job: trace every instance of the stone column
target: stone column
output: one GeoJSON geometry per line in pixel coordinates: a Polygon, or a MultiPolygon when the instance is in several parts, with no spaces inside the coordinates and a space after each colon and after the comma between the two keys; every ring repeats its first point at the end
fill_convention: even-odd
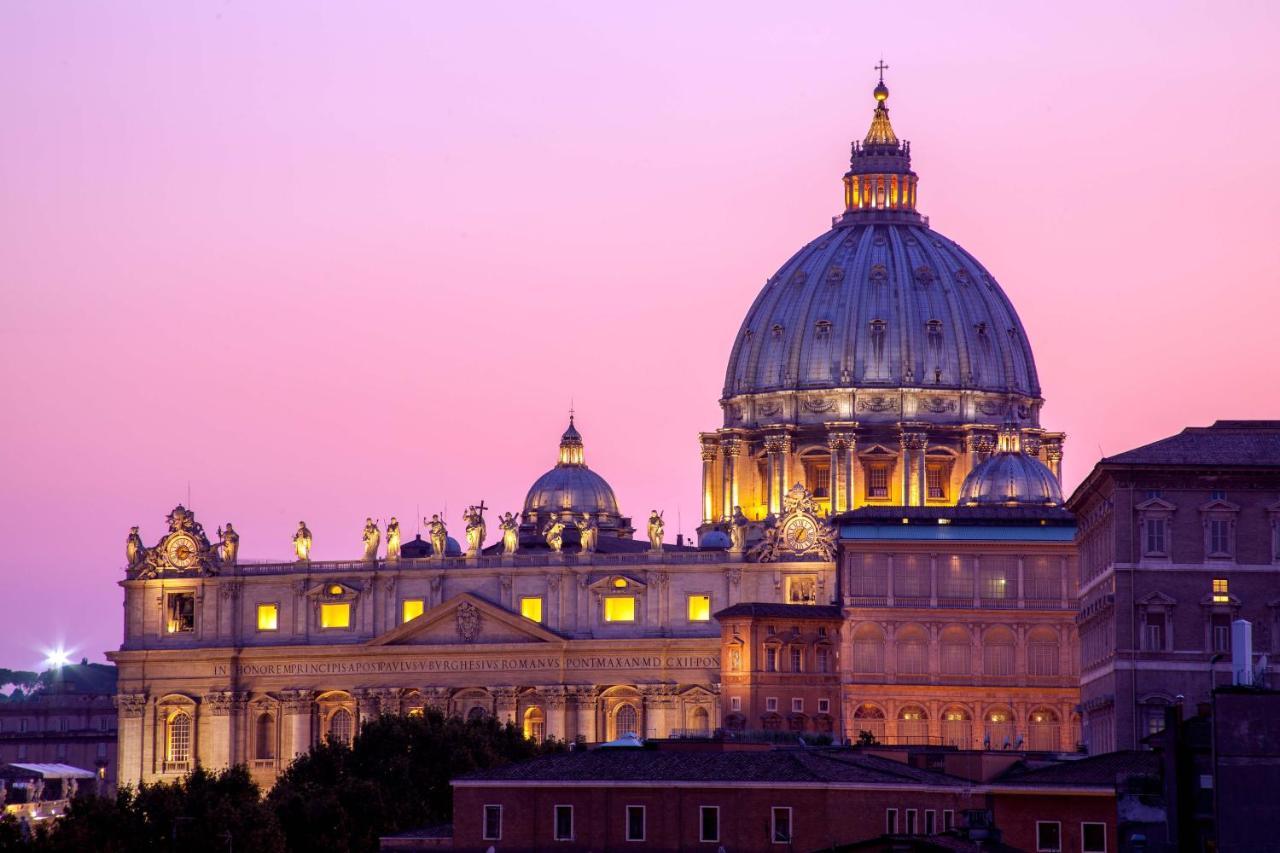
{"type": "Polygon", "coordinates": [[[738,505],[738,483],[737,458],[741,449],[741,439],[735,436],[726,436],[721,439],[720,445],[723,455],[723,475],[722,492],[723,508],[722,519],[727,520],[733,518],[733,508],[738,505]]]}
{"type": "Polygon", "coordinates": [[[119,716],[118,727],[117,777],[120,785],[135,785],[143,780],[143,746],[146,736],[145,729],[146,713],[148,701],[145,693],[124,693],[114,696],[114,702],[119,716]]]}
{"type": "Polygon", "coordinates": [[[1061,465],[1063,453],[1061,441],[1052,440],[1044,443],[1044,453],[1048,466],[1057,479],[1061,482],[1061,465]]]}
{"type": "Polygon", "coordinates": [[[596,697],[592,688],[583,686],[567,688],[568,692],[566,697],[568,708],[572,710],[573,726],[568,732],[571,739],[579,735],[588,742],[595,742],[600,739],[597,732],[596,697]]]}
{"type": "Polygon", "coordinates": [[[709,524],[715,521],[714,512],[714,465],[719,453],[719,442],[715,436],[702,435],[701,441],[702,479],[703,501],[703,524],[709,524]]]}
{"type": "Polygon", "coordinates": [[[493,688],[492,692],[495,698],[495,716],[500,723],[515,723],[518,700],[518,692],[516,688],[508,686],[493,688]]]}
{"type": "Polygon", "coordinates": [[[983,432],[970,432],[967,437],[967,445],[969,454],[968,465],[968,471],[972,471],[995,450],[995,437],[991,433],[983,432]]]}
{"type": "Polygon", "coordinates": [[[312,692],[305,690],[288,690],[277,693],[282,717],[280,766],[285,766],[294,758],[309,751],[312,737],[311,726],[312,722],[313,700],[312,692]]]}
{"type": "Polygon", "coordinates": [[[779,494],[779,504],[796,480],[792,470],[792,455],[794,448],[794,443],[789,435],[783,437],[783,442],[781,460],[781,480],[779,494]]]}
{"type": "Polygon", "coordinates": [[[927,444],[927,433],[920,431],[903,431],[901,439],[903,458],[902,484],[903,492],[903,506],[924,506],[926,472],[925,451],[927,444]]]}
{"type": "Polygon", "coordinates": [[[248,693],[217,691],[202,696],[199,717],[201,721],[202,736],[199,740],[199,757],[201,765],[213,770],[223,769],[243,760],[242,730],[242,722],[247,705],[248,693]]]}
{"type": "Polygon", "coordinates": [[[764,443],[767,456],[768,487],[767,492],[767,504],[768,514],[777,515],[782,512],[782,497],[785,492],[785,486],[780,485],[786,476],[783,459],[784,449],[789,443],[787,435],[773,434],[765,437],[764,443]]]}
{"type": "Polygon", "coordinates": [[[545,697],[545,704],[546,734],[548,738],[564,741],[570,739],[566,717],[567,691],[563,685],[553,685],[538,688],[540,694],[545,697]]]}
{"type": "Polygon", "coordinates": [[[844,488],[845,488],[843,507],[846,511],[855,509],[856,491],[856,483],[855,476],[857,468],[856,456],[857,440],[856,433],[850,432],[847,435],[846,451],[844,456],[845,468],[844,488]]]}
{"type": "Polygon", "coordinates": [[[841,453],[847,446],[841,433],[828,433],[827,440],[830,455],[829,462],[828,492],[830,503],[830,510],[833,515],[843,509],[840,505],[840,473],[841,453]]]}

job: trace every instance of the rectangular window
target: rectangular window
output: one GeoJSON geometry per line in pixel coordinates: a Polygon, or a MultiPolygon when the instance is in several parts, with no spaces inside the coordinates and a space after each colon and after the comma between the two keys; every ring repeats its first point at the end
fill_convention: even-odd
{"type": "Polygon", "coordinates": [[[627,841],[645,841],[645,806],[629,805],[626,809],[626,824],[625,828],[627,841]]]}
{"type": "Polygon", "coordinates": [[[350,603],[346,602],[338,603],[321,603],[320,608],[320,628],[325,629],[338,629],[350,627],[350,603]]]}
{"type": "Polygon", "coordinates": [[[274,631],[278,630],[278,622],[279,608],[277,604],[271,603],[257,605],[257,630],[262,631],[274,631]]]}
{"type": "Polygon", "coordinates": [[[501,840],[502,834],[502,805],[485,805],[483,809],[483,840],[501,840]]]}
{"type": "Polygon", "coordinates": [[[1143,637],[1145,650],[1152,651],[1162,651],[1166,650],[1165,639],[1165,616],[1163,612],[1146,614],[1143,637]]]}
{"type": "Polygon", "coordinates": [[[787,603],[794,604],[805,604],[809,605],[817,603],[817,576],[805,575],[807,576],[788,576],[786,580],[787,603]]]}
{"type": "Polygon", "coordinates": [[[1162,518],[1148,518],[1145,524],[1145,554],[1150,555],[1165,555],[1165,530],[1166,520],[1162,518]]]}
{"type": "Polygon", "coordinates": [[[720,838],[720,809],[716,806],[700,806],[700,833],[699,837],[701,842],[718,842],[720,838]]]}
{"type": "Polygon", "coordinates": [[[905,814],[905,831],[907,835],[913,835],[917,834],[917,819],[918,813],[917,809],[906,809],[905,814]]]}
{"type": "Polygon", "coordinates": [[[765,709],[769,712],[777,712],[777,697],[767,697],[765,701],[765,709]]]}
{"type": "Polygon", "coordinates": [[[889,835],[897,834],[898,830],[898,810],[895,808],[888,808],[885,813],[886,817],[885,822],[885,833],[889,835]]]}
{"type": "Polygon", "coordinates": [[[889,471],[887,465],[879,464],[870,466],[868,470],[867,487],[867,499],[885,499],[889,497],[889,471]]]}
{"type": "Polygon", "coordinates": [[[1229,520],[1224,518],[1210,518],[1209,523],[1209,555],[1214,556],[1231,556],[1231,550],[1229,538],[1230,524],[1229,520]]]}
{"type": "Polygon", "coordinates": [[[604,621],[609,623],[618,622],[635,622],[635,598],[631,596],[607,596],[604,600],[604,621]]]}
{"type": "Polygon", "coordinates": [[[944,832],[951,831],[954,827],[954,810],[948,809],[943,810],[943,826],[942,828],[944,832]]]}
{"type": "Polygon", "coordinates": [[[573,807],[566,805],[555,805],[554,810],[554,839],[560,841],[573,841],[573,807]]]}
{"type": "Polygon", "coordinates": [[[1229,614],[1211,614],[1211,651],[1226,653],[1231,651],[1231,619],[1229,614]]]}
{"type": "Polygon", "coordinates": [[[932,809],[927,809],[924,814],[924,834],[931,836],[936,834],[936,812],[932,809]]]}
{"type": "Polygon", "coordinates": [[[167,597],[166,607],[167,621],[167,632],[171,634],[178,633],[188,633],[194,631],[195,593],[170,593],[167,597]]]}
{"type": "Polygon", "coordinates": [[[731,705],[731,710],[736,712],[741,710],[741,697],[737,696],[733,696],[730,701],[731,705]]]}
{"type": "Polygon", "coordinates": [[[520,612],[523,617],[537,623],[541,623],[543,619],[543,599],[539,596],[528,596],[520,598],[520,612]]]}
{"type": "Polygon", "coordinates": [[[829,713],[830,705],[830,699],[819,699],[817,704],[818,712],[824,714],[829,713]]]}
{"type": "Polygon", "coordinates": [[[687,617],[689,622],[705,622],[710,620],[711,616],[711,599],[710,595],[702,594],[692,594],[687,597],[687,617]]]}
{"type": "Polygon", "coordinates": [[[772,842],[779,844],[789,844],[792,840],[792,809],[788,807],[772,807],[772,842]]]}
{"type": "Polygon", "coordinates": [[[1058,853],[1062,850],[1061,843],[1061,826],[1059,821],[1036,821],[1036,853],[1058,853]]]}
{"type": "Polygon", "coordinates": [[[765,672],[777,672],[777,664],[778,650],[772,646],[765,649],[765,672]]]}
{"type": "Polygon", "coordinates": [[[423,599],[405,599],[402,604],[402,623],[408,622],[422,615],[425,610],[425,603],[423,599]]]}
{"type": "Polygon", "coordinates": [[[927,467],[927,495],[929,500],[946,500],[946,494],[943,467],[938,465],[931,465],[927,467]]]}
{"type": "Polygon", "coordinates": [[[803,653],[801,649],[793,646],[790,650],[790,672],[803,672],[803,653]]]}
{"type": "Polygon", "coordinates": [[[793,713],[803,713],[804,707],[804,699],[796,697],[791,699],[791,709],[793,713]]]}
{"type": "Polygon", "coordinates": [[[1212,600],[1216,603],[1229,603],[1230,599],[1229,594],[1229,583],[1228,579],[1212,579],[1212,600]]]}
{"type": "Polygon", "coordinates": [[[1107,824],[1100,822],[1081,822],[1082,853],[1107,853],[1107,824]]]}
{"type": "Polygon", "coordinates": [[[830,670],[830,654],[828,649],[824,648],[819,648],[816,652],[816,668],[818,673],[828,673],[830,670]]]}

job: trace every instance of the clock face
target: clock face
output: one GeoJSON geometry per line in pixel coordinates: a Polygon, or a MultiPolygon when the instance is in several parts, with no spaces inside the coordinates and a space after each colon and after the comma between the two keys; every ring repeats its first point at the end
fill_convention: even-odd
{"type": "Polygon", "coordinates": [[[818,539],[818,529],[814,520],[805,516],[799,516],[794,518],[788,523],[783,532],[783,544],[789,550],[799,553],[814,547],[818,539]]]}
{"type": "Polygon", "coordinates": [[[171,536],[165,544],[165,554],[170,564],[178,568],[189,568],[197,559],[197,549],[195,541],[189,536],[182,534],[171,536]]]}

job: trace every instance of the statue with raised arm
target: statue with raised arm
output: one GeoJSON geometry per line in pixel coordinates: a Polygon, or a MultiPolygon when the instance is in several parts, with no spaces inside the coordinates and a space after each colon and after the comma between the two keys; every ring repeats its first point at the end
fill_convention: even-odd
{"type": "Polygon", "coordinates": [[[557,519],[552,519],[544,529],[544,537],[551,551],[556,554],[561,553],[563,542],[563,532],[566,526],[564,522],[557,519]]]}
{"type": "Polygon", "coordinates": [[[377,524],[372,518],[367,516],[362,535],[362,539],[364,546],[364,553],[363,557],[365,561],[376,561],[381,538],[381,534],[377,524]]]}
{"type": "Polygon", "coordinates": [[[740,506],[734,506],[729,532],[731,545],[729,549],[730,553],[742,554],[745,550],[748,520],[740,506]]]}
{"type": "Polygon", "coordinates": [[[574,522],[578,530],[580,542],[580,551],[585,554],[595,552],[598,540],[599,528],[597,523],[591,515],[584,512],[581,520],[574,522]]]}
{"type": "Polygon", "coordinates": [[[238,558],[239,537],[231,522],[227,522],[225,528],[221,527],[217,531],[219,540],[218,553],[223,565],[232,566],[236,565],[238,558]]]}
{"type": "Polygon", "coordinates": [[[427,527],[432,548],[432,556],[436,559],[443,560],[447,553],[448,534],[446,525],[437,514],[433,514],[430,521],[423,520],[427,527]]]}
{"type": "Polygon", "coordinates": [[[388,523],[386,531],[386,540],[387,546],[386,557],[387,561],[394,562],[399,560],[401,548],[401,540],[400,527],[397,518],[392,516],[388,523]]]}
{"type": "Polygon", "coordinates": [[[307,527],[305,521],[300,521],[296,532],[293,537],[293,545],[297,559],[304,562],[309,560],[313,542],[311,531],[307,527]]]}
{"type": "Polygon", "coordinates": [[[126,540],[126,549],[127,567],[132,568],[142,562],[146,554],[146,549],[140,536],[138,526],[132,526],[126,540]]]}
{"type": "Polygon", "coordinates": [[[648,521],[648,535],[650,543],[650,550],[653,552],[661,552],[663,549],[663,541],[665,524],[663,514],[656,509],[652,511],[648,521]]]}
{"type": "Polygon", "coordinates": [[[478,506],[472,505],[464,514],[466,539],[467,543],[467,557],[480,557],[487,531],[483,515],[484,506],[482,501],[478,506]]]}
{"type": "Polygon", "coordinates": [[[502,532],[503,548],[503,553],[509,556],[514,555],[518,552],[519,542],[518,521],[514,513],[508,512],[499,516],[499,526],[502,532]]]}

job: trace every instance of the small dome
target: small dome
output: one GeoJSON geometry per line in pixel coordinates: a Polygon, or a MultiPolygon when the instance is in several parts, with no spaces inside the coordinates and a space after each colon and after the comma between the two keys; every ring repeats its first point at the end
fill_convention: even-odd
{"type": "Polygon", "coordinates": [[[446,556],[461,556],[463,552],[459,542],[452,537],[447,537],[446,544],[446,556]]]}
{"type": "Polygon", "coordinates": [[[700,536],[698,544],[700,548],[712,550],[726,550],[732,545],[729,536],[722,531],[716,530],[708,530],[700,536]]]}
{"type": "Polygon", "coordinates": [[[604,478],[588,468],[585,462],[582,438],[575,426],[571,415],[570,424],[561,437],[557,464],[537,479],[528,491],[524,504],[522,536],[541,533],[542,527],[550,517],[556,517],[563,520],[588,514],[594,517],[602,532],[608,535],[629,536],[631,529],[629,519],[622,518],[614,491],[604,478]]]}
{"type": "Polygon", "coordinates": [[[973,469],[966,477],[961,487],[958,504],[964,506],[1061,506],[1063,501],[1060,483],[1051,470],[1036,458],[1025,453],[1020,449],[1016,428],[1006,426],[1000,437],[1000,450],[973,469]]]}

